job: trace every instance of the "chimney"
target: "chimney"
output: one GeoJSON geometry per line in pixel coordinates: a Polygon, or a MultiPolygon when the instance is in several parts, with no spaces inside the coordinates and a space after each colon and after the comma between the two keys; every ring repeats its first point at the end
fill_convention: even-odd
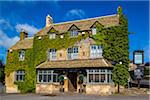
{"type": "Polygon", "coordinates": [[[21,28],[20,36],[20,40],[22,40],[28,37],[28,33],[24,31],[26,30],[22,29],[21,28]]]}
{"type": "Polygon", "coordinates": [[[119,5],[117,9],[118,15],[121,15],[122,13],[122,7],[120,6],[119,5]]]}
{"type": "Polygon", "coordinates": [[[53,25],[53,18],[49,15],[47,15],[46,20],[46,27],[49,27],[52,23],[53,25]]]}

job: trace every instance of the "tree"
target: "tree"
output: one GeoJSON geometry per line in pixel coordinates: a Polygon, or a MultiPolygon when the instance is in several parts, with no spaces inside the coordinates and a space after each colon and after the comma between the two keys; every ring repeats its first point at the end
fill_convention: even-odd
{"type": "Polygon", "coordinates": [[[128,81],[128,77],[129,75],[128,70],[125,65],[120,64],[116,64],[116,66],[114,66],[114,68],[112,72],[113,72],[112,77],[112,79],[116,86],[117,84],[118,86],[118,94],[120,92],[119,87],[120,89],[120,85],[125,86],[126,85],[128,81]]]}
{"type": "Polygon", "coordinates": [[[0,61],[0,82],[4,83],[5,78],[4,71],[4,65],[1,59],[0,61]]]}

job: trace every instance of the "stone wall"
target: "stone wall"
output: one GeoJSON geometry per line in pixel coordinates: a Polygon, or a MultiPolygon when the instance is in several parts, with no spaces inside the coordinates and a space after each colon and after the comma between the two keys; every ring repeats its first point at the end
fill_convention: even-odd
{"type": "Polygon", "coordinates": [[[36,84],[36,93],[49,93],[47,94],[55,93],[59,93],[60,86],[59,83],[50,83],[44,84],[40,83],[42,84],[36,84]]]}
{"type": "Polygon", "coordinates": [[[5,80],[6,84],[5,82],[6,89],[6,93],[20,93],[19,89],[18,91],[18,86],[14,84],[15,80],[15,72],[14,72],[10,73],[10,74],[5,76],[5,80]]]}
{"type": "MultiPolygon", "coordinates": [[[[89,59],[90,57],[90,46],[91,44],[95,44],[95,41],[94,40],[90,38],[88,38],[81,40],[81,41],[76,43],[74,46],[78,46],[78,51],[79,49],[78,54],[78,59],[89,59]]],[[[57,60],[67,60],[68,59],[67,54],[67,49],[60,49],[62,50],[57,50],[56,55],[57,60]]]]}
{"type": "Polygon", "coordinates": [[[115,92],[114,89],[115,91],[114,87],[115,88],[113,84],[87,84],[86,87],[86,93],[88,94],[92,94],[105,95],[110,95],[115,92]]]}

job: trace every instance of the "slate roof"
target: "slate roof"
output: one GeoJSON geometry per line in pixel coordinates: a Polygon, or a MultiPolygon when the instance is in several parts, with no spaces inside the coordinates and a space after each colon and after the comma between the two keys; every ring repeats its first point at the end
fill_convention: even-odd
{"type": "Polygon", "coordinates": [[[112,67],[111,63],[106,60],[102,58],[99,58],[95,59],[84,59],[70,60],[63,60],[57,61],[59,60],[53,61],[47,61],[37,66],[36,68],[86,68],[97,67],[95,68],[104,67],[112,67]]]}
{"type": "Polygon", "coordinates": [[[98,17],[85,19],[81,20],[72,21],[57,23],[51,24],[51,26],[46,28],[44,28],[37,33],[37,35],[46,35],[48,31],[52,28],[53,28],[59,32],[59,33],[63,33],[68,31],[71,26],[73,25],[77,26],[80,30],[90,30],[91,26],[97,21],[105,27],[116,26],[119,24],[119,18],[117,14],[113,14],[115,15],[110,15],[98,17]]]}
{"type": "MultiPolygon", "coordinates": [[[[113,14],[115,15],[110,15],[98,17],[86,19],[81,20],[71,21],[59,23],[55,23],[51,25],[52,26],[46,28],[46,27],[39,31],[36,35],[46,35],[48,31],[52,28],[53,28],[59,32],[60,33],[67,32],[69,28],[73,25],[77,26],[80,30],[90,30],[90,27],[97,21],[105,27],[116,26],[119,24],[119,18],[117,14],[113,14]]],[[[32,48],[33,42],[33,38],[24,38],[26,39],[17,42],[16,44],[9,48],[10,51],[10,49],[14,50],[23,49],[27,49],[32,48]]]]}

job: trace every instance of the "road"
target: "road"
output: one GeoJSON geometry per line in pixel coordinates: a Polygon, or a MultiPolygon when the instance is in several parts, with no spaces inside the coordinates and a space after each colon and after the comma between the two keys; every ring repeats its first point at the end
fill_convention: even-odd
{"type": "Polygon", "coordinates": [[[149,96],[148,95],[146,96],[104,96],[88,95],[66,95],[50,96],[43,96],[36,94],[0,94],[0,100],[149,100],[149,96]]]}

